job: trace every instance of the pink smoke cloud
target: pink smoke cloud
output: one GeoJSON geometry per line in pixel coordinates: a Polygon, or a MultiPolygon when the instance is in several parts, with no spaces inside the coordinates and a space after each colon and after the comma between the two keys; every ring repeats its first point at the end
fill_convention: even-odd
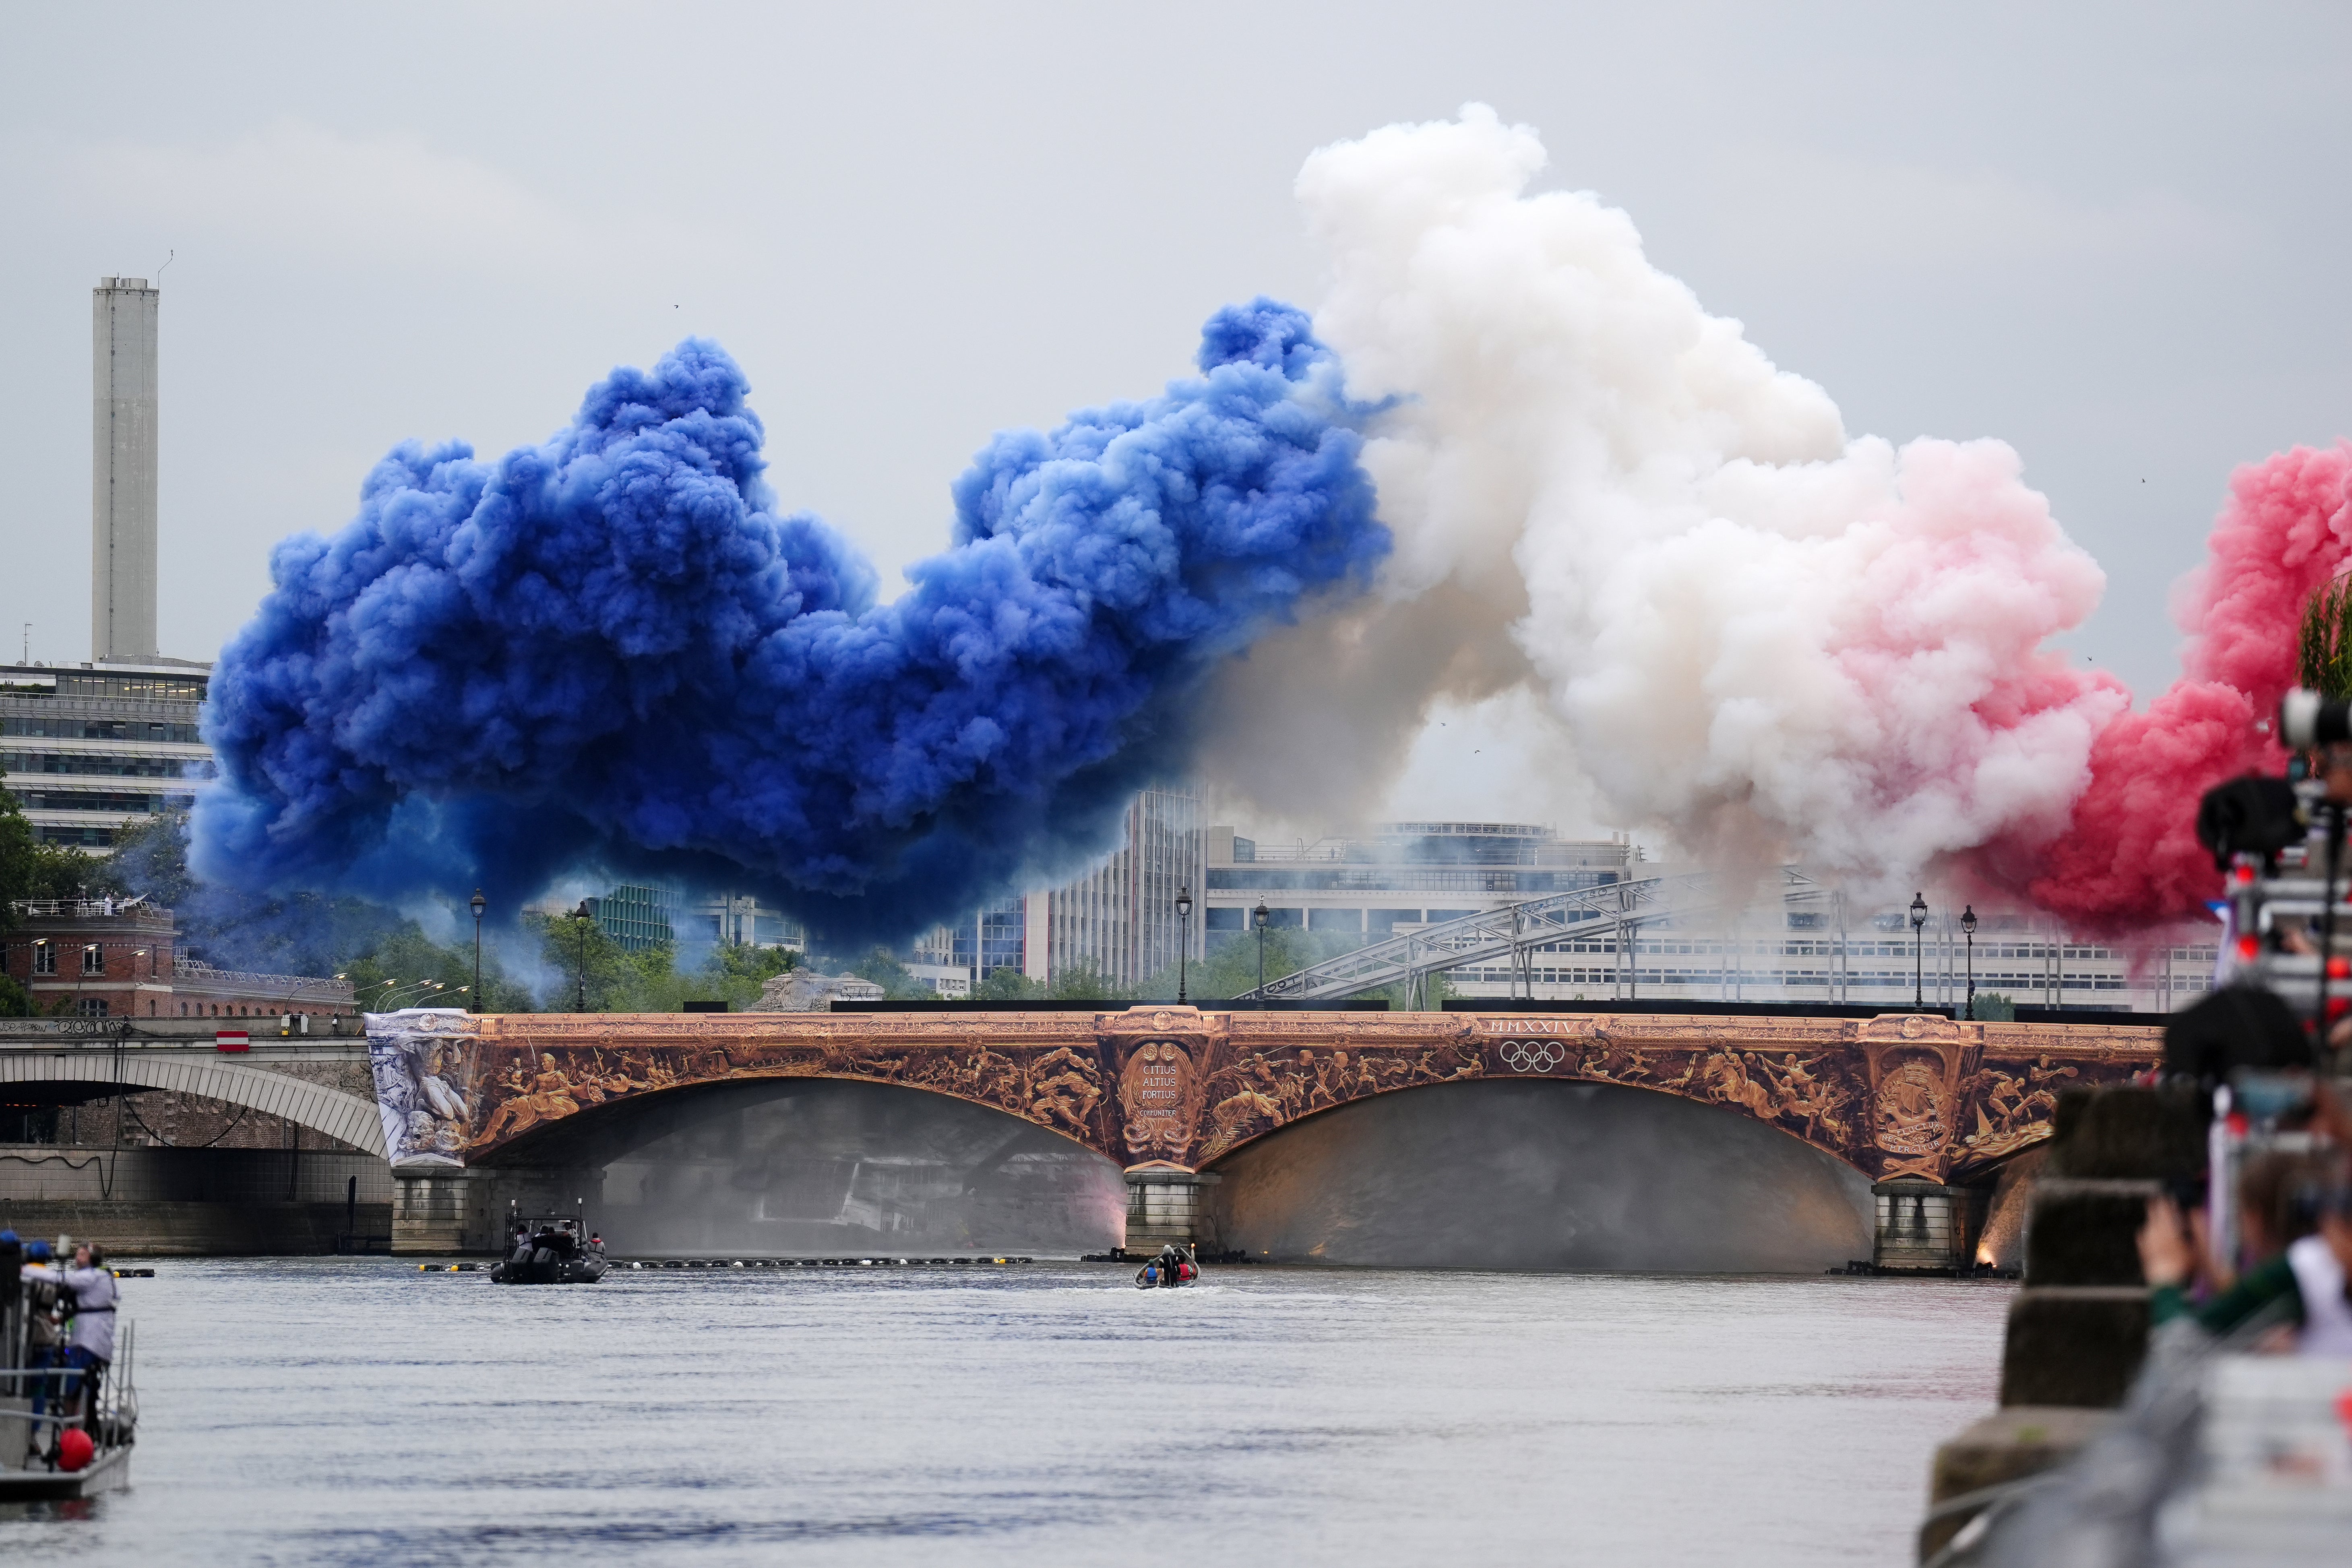
{"type": "MultiPolygon", "coordinates": [[[[2286,757],[2266,729],[2257,730],[2296,680],[2298,627],[2305,602],[2352,559],[2352,444],[2322,450],[2299,447],[2239,469],[2210,541],[2208,563],[2184,584],[2175,610],[2189,638],[2183,651],[2184,677],[2141,712],[2122,714],[2100,732],[2090,753],[2091,779],[2061,837],[2032,851],[2029,894],[2035,903],[2087,931],[2117,931],[2194,915],[2221,889],[2210,858],[2194,839],[2193,822],[2199,799],[2211,785],[2249,772],[2279,773],[2286,757]]],[[[2012,849],[1994,848],[1979,864],[1995,881],[2028,862],[2012,849]]]]}

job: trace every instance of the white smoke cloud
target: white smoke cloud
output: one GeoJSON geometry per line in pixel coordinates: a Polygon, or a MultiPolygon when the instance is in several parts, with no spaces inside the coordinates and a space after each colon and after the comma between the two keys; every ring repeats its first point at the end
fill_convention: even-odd
{"type": "Polygon", "coordinates": [[[1787,857],[1871,884],[1906,883],[1937,857],[1994,841],[2056,833],[2086,780],[2091,739],[2128,700],[2113,686],[2074,672],[2044,644],[2087,616],[2105,587],[2102,572],[2060,529],[2004,443],[1849,439],[1825,392],[1784,371],[1647,259],[1631,219],[1586,193],[1526,194],[1547,157],[1536,134],[1473,104],[1455,121],[1388,128],[1310,156],[1297,191],[1332,268],[1317,330],[1343,355],[1352,397],[1397,401],[1373,422],[1367,457],[1398,552],[1379,601],[1262,646],[1232,683],[1214,761],[1229,782],[1276,815],[1300,815],[1308,797],[1365,807],[1392,781],[1436,701],[1477,702],[1520,685],[1539,690],[1612,826],[1664,829],[1690,854],[1749,863],[1787,857]]]}

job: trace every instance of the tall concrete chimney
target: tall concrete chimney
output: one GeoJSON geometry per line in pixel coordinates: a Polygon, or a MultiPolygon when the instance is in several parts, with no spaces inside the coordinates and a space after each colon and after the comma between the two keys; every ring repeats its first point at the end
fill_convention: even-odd
{"type": "Polygon", "coordinates": [[[157,658],[157,384],[159,292],[143,278],[107,277],[94,289],[94,367],[92,646],[94,660],[150,664],[157,658]]]}

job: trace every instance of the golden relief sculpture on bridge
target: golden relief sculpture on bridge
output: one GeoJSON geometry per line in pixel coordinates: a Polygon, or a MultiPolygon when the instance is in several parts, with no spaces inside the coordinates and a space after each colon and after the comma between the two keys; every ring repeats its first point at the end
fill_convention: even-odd
{"type": "Polygon", "coordinates": [[[1296,1121],[1381,1094],[1474,1080],[1565,1079],[1670,1094],[1770,1124],[1874,1176],[1917,1175],[1938,1180],[1994,1163],[2046,1137],[2059,1094],[2068,1088],[2118,1081],[2155,1062],[2160,1036],[2149,1026],[1968,1024],[1916,1014],[1856,1019],[1589,1014],[1264,1014],[1141,1007],[1110,1013],[644,1016],[397,1014],[370,1019],[371,1061],[394,1163],[457,1165],[497,1158],[539,1130],[620,1101],[695,1085],[761,1078],[828,1078],[888,1084],[947,1095],[1006,1112],[1082,1142],[1124,1165],[1156,1163],[1197,1169],[1296,1121]]]}

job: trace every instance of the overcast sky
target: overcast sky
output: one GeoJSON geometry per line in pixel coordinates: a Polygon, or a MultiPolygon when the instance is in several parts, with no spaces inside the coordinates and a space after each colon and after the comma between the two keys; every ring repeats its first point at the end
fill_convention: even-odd
{"type": "MultiPolygon", "coordinates": [[[[166,653],[208,659],[253,609],[277,539],[344,522],[367,467],[400,438],[463,437],[487,454],[546,437],[613,364],[647,363],[684,333],[716,336],[747,367],[784,506],[821,510],[892,573],[944,540],[948,485],[990,431],[1153,390],[1187,368],[1200,321],[1221,303],[1267,291],[1313,306],[1318,274],[1289,193],[1299,162],[1317,145],[1481,100],[1544,133],[1555,184],[1592,189],[1631,212],[1655,258],[1787,368],[1822,383],[1855,433],[2004,437],[2110,578],[2106,603],[2074,647],[2147,695],[2176,673],[2168,590],[2194,564],[2232,465],[2352,429],[2352,228],[2346,195],[2352,10],[2339,5],[874,5],[57,6],[8,3],[0,62],[0,604],[6,657],[88,658],[90,288],[100,274],[161,275],[163,637],[166,653]]],[[[1418,766],[1393,804],[1399,815],[1572,816],[1542,795],[1540,757],[1508,773],[1418,766]]]]}

